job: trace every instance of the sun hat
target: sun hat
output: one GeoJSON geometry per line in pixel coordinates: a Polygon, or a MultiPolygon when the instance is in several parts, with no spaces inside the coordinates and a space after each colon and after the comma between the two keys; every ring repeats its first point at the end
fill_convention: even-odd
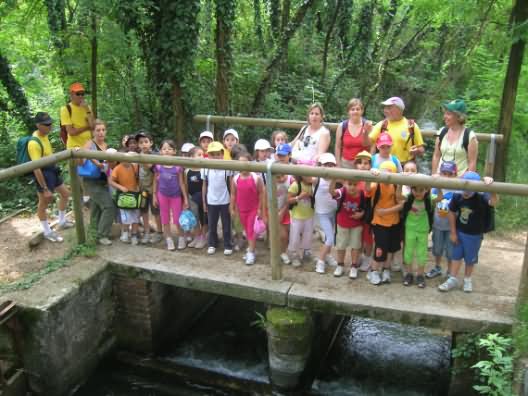
{"type": "Polygon", "coordinates": [[[445,173],[456,174],[457,172],[457,166],[455,162],[453,161],[446,161],[442,163],[440,167],[440,173],[445,173]]]}
{"type": "Polygon", "coordinates": [[[233,129],[228,129],[224,132],[223,136],[223,140],[230,134],[234,136],[238,142],[239,140],[239,136],[237,131],[233,129]]]}
{"type": "Polygon", "coordinates": [[[383,102],[380,103],[385,106],[389,106],[393,105],[397,107],[402,111],[405,109],[405,105],[403,100],[399,97],[393,97],[389,98],[383,102]]]}
{"type": "Polygon", "coordinates": [[[442,107],[446,110],[450,112],[455,112],[463,114],[467,114],[467,109],[464,100],[460,99],[456,99],[451,101],[447,101],[442,104],[442,107]]]}
{"type": "Polygon", "coordinates": [[[291,146],[289,144],[285,143],[281,144],[280,143],[277,147],[276,152],[277,155],[287,155],[291,154],[292,150],[291,146]]]}
{"type": "Polygon", "coordinates": [[[210,143],[207,149],[207,153],[224,151],[224,147],[221,142],[214,141],[210,143]]]}
{"type": "Polygon", "coordinates": [[[71,84],[69,88],[69,91],[72,93],[85,91],[85,89],[84,85],[78,82],[74,82],[76,83],[71,84]]]}
{"type": "Polygon", "coordinates": [[[481,179],[479,174],[475,172],[471,171],[467,171],[462,175],[462,179],[464,180],[473,181],[480,181],[481,179]]]}
{"type": "Polygon", "coordinates": [[[181,148],[181,152],[184,153],[189,153],[191,149],[195,147],[195,145],[191,143],[184,143],[181,148]]]}
{"type": "Polygon", "coordinates": [[[376,147],[379,148],[387,145],[392,146],[393,144],[393,142],[391,136],[387,133],[381,133],[376,142],[376,147]]]}
{"type": "Polygon", "coordinates": [[[212,132],[208,131],[203,131],[199,136],[199,141],[201,141],[201,139],[206,137],[212,139],[210,140],[214,140],[214,136],[212,132]]]}
{"type": "Polygon", "coordinates": [[[380,170],[387,170],[391,172],[392,173],[397,173],[397,168],[395,164],[391,161],[385,161],[381,163],[379,167],[380,170]]]}
{"type": "Polygon", "coordinates": [[[335,157],[332,153],[327,153],[329,152],[322,154],[319,158],[319,163],[324,164],[322,165],[329,163],[337,164],[335,157]]]}
{"type": "Polygon", "coordinates": [[[37,112],[34,118],[34,122],[37,124],[52,124],[53,122],[53,120],[48,113],[44,112],[37,112]]]}
{"type": "Polygon", "coordinates": [[[356,155],[354,159],[357,160],[357,159],[366,158],[370,160],[372,159],[372,155],[368,152],[369,151],[363,150],[356,155]]]}
{"type": "Polygon", "coordinates": [[[260,139],[256,141],[254,148],[254,150],[267,150],[272,149],[271,145],[270,145],[269,141],[268,141],[264,139],[260,139]]]}

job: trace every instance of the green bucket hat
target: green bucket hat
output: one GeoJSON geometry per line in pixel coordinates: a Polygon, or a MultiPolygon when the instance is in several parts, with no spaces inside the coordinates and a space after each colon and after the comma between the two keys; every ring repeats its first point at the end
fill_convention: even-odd
{"type": "Polygon", "coordinates": [[[442,104],[442,107],[446,110],[450,112],[455,112],[465,114],[467,114],[467,109],[464,100],[460,99],[456,99],[451,101],[447,101],[442,104]]]}

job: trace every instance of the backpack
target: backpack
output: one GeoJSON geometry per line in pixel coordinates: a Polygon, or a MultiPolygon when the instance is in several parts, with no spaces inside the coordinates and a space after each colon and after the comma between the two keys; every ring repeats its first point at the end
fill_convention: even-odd
{"type": "MultiPolygon", "coordinates": [[[[431,200],[429,191],[424,196],[424,205],[428,220],[429,228],[429,232],[431,232],[434,219],[434,208],[431,204],[431,200]]],[[[402,211],[402,215],[401,217],[404,223],[408,214],[411,209],[415,199],[414,195],[411,193],[407,198],[405,202],[402,211]]]]}
{"type": "MultiPolygon", "coordinates": [[[[226,187],[229,195],[231,193],[230,188],[230,183],[231,175],[230,177],[227,173],[227,170],[224,170],[225,174],[226,187]]],[[[206,171],[204,175],[205,177],[205,181],[207,184],[208,187],[208,183],[209,185],[208,178],[210,169],[206,169],[206,171]]]]}
{"type": "MultiPolygon", "coordinates": [[[[67,145],[68,135],[66,127],[61,122],[60,127],[60,138],[64,145],[65,146],[67,145]]],[[[66,107],[71,118],[72,115],[72,109],[70,104],[67,104],[66,107]]]]}
{"type": "MultiPolygon", "coordinates": [[[[381,188],[379,182],[373,197],[370,200],[366,200],[365,209],[365,213],[363,217],[364,222],[367,224],[371,224],[372,221],[374,216],[375,208],[377,204],[379,201],[381,194],[381,188]]],[[[395,192],[397,188],[398,187],[394,183],[393,187],[394,185],[395,192]]]]}
{"type": "Polygon", "coordinates": [[[481,207],[483,214],[483,233],[487,233],[491,232],[495,230],[495,207],[491,206],[486,202],[484,202],[484,196],[482,193],[478,193],[481,199],[479,199],[479,204],[481,207]]]}
{"type": "MultiPolygon", "coordinates": [[[[465,128],[463,134],[463,141],[462,145],[467,154],[468,151],[469,141],[469,136],[471,131],[467,128],[465,128]]],[[[440,147],[443,139],[447,133],[448,132],[448,128],[447,127],[443,127],[440,131],[441,132],[437,135],[439,139],[439,149],[440,147]]]]}
{"type": "MultiPolygon", "coordinates": [[[[410,141],[412,146],[416,145],[415,144],[415,139],[414,141],[415,133],[415,121],[412,119],[407,119],[408,123],[408,127],[409,135],[405,143],[406,147],[410,141]]],[[[388,132],[388,122],[390,122],[386,119],[384,119],[380,130],[380,134],[386,132],[388,132]]]]}
{"type": "Polygon", "coordinates": [[[16,144],[16,160],[17,164],[22,164],[31,161],[28,150],[28,145],[30,141],[34,141],[38,143],[41,149],[41,157],[44,153],[44,148],[41,141],[36,137],[32,135],[30,135],[19,138],[16,144]]]}
{"type": "MultiPolygon", "coordinates": [[[[342,130],[341,139],[341,150],[343,149],[343,145],[345,133],[348,129],[348,120],[346,120],[341,123],[342,130]]],[[[366,122],[366,118],[362,117],[361,120],[362,123],[361,128],[363,129],[366,122]]]]}

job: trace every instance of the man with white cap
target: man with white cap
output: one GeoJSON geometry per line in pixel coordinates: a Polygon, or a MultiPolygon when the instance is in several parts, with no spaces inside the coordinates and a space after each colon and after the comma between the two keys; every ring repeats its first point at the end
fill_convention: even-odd
{"type": "Polygon", "coordinates": [[[424,154],[424,144],[420,129],[414,121],[403,116],[405,105],[403,101],[400,97],[392,97],[381,103],[384,107],[384,111],[385,119],[376,124],[369,136],[372,143],[373,143],[371,152],[375,152],[375,143],[381,133],[386,132],[391,136],[393,143],[391,154],[394,154],[402,164],[424,154]]]}

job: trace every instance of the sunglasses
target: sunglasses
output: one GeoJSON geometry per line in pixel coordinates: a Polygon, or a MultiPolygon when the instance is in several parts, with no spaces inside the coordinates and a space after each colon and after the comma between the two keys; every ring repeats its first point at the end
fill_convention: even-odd
{"type": "Polygon", "coordinates": [[[78,96],[85,96],[85,92],[76,92],[75,95],[78,96]]]}

